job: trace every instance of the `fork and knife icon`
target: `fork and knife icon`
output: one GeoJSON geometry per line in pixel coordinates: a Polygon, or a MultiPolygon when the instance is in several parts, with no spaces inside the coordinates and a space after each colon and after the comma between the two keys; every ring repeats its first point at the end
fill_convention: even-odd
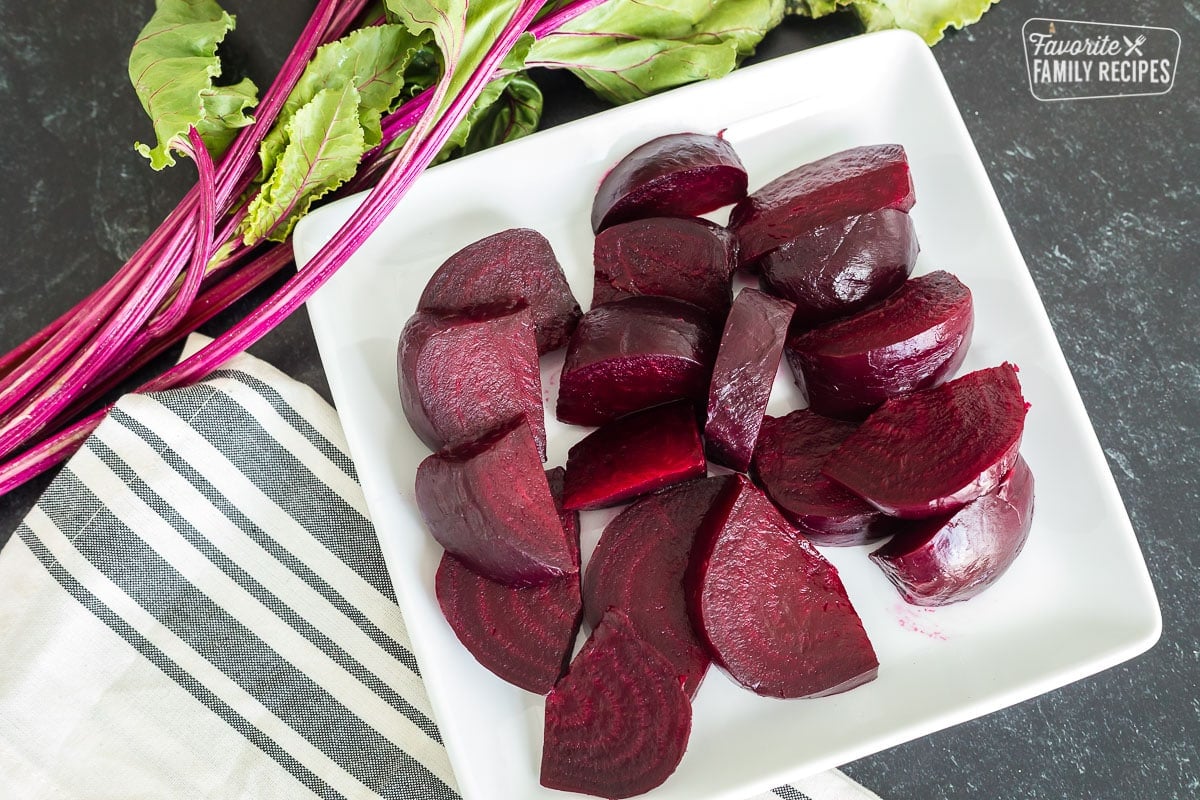
{"type": "Polygon", "coordinates": [[[1131,41],[1128,37],[1122,36],[1126,47],[1125,58],[1135,53],[1139,56],[1144,56],[1140,48],[1146,41],[1146,35],[1139,35],[1135,41],[1131,41]]]}

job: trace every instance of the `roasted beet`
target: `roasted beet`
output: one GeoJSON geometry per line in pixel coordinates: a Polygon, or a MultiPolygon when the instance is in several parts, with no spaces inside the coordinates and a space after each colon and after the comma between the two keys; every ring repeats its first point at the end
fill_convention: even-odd
{"type": "Polygon", "coordinates": [[[1007,570],[1022,550],[1031,526],[1034,503],[1034,483],[1032,474],[1024,460],[1019,456],[1013,468],[996,490],[973,501],[949,516],[920,521],[869,555],[910,604],[925,606],[938,606],[969,599],[990,586],[1007,570]]]}
{"type": "Polygon", "coordinates": [[[590,625],[597,625],[606,609],[613,607],[627,614],[640,636],[670,660],[688,695],[693,697],[710,663],[706,648],[696,637],[688,615],[683,582],[695,536],[719,493],[733,481],[730,476],[697,479],[640,499],[608,523],[593,553],[583,580],[585,615],[590,625]]]}
{"type": "Polygon", "coordinates": [[[737,240],[727,229],[703,219],[654,217],[625,223],[607,228],[596,237],[594,248],[595,277],[594,281],[593,306],[633,296],[648,295],[672,297],[690,302],[723,319],[730,307],[732,275],[737,266],[737,240]]]}
{"type": "Polygon", "coordinates": [[[747,176],[741,161],[729,143],[716,136],[693,133],[677,133],[656,138],[638,147],[623,158],[602,180],[594,199],[591,217],[593,231],[598,232],[611,225],[639,218],[667,216],[697,216],[738,201],[746,196],[747,176]]]}
{"type": "Polygon", "coordinates": [[[906,212],[886,207],[877,211],[849,216],[805,231],[764,256],[760,263],[763,280],[772,292],[795,303],[797,308],[795,324],[810,328],[853,313],[885,298],[900,287],[911,272],[920,251],[911,218],[906,212]]]}
{"type": "Polygon", "coordinates": [[[420,463],[416,475],[416,502],[433,538],[477,572],[499,582],[520,585],[541,584],[577,569],[528,424],[522,419],[473,443],[433,454],[420,463]]]}
{"type": "Polygon", "coordinates": [[[568,454],[563,507],[574,510],[594,509],[617,505],[638,496],[705,474],[706,466],[695,410],[690,401],[677,401],[627,415],[605,424],[573,446],[568,454]]]}
{"type": "Polygon", "coordinates": [[[481,307],[462,314],[416,313],[405,326],[400,339],[398,355],[398,379],[403,410],[410,425],[424,443],[434,450],[470,442],[522,415],[532,428],[539,452],[544,455],[546,443],[537,348],[532,317],[528,308],[481,307]]]}
{"type": "Polygon", "coordinates": [[[1016,462],[1027,409],[1014,366],[1007,363],[971,373],[938,387],[886,402],[832,453],[821,471],[886,513],[903,518],[918,519],[947,514],[994,490],[1016,462]]]}
{"type": "Polygon", "coordinates": [[[878,666],[874,650],[833,566],[807,540],[796,534],[766,497],[740,474],[717,501],[698,534],[686,580],[691,618],[714,660],[741,684],[761,695],[785,698],[822,696],[848,690],[875,678],[878,666]]]}
{"type": "Polygon", "coordinates": [[[499,232],[470,244],[449,257],[430,278],[418,302],[418,310],[446,313],[459,313],[481,305],[524,304],[531,310],[539,353],[545,353],[564,346],[582,313],[550,244],[539,232],[525,228],[516,228],[499,232]]]}
{"type": "Polygon", "coordinates": [[[627,617],[615,609],[607,612],[563,677],[546,698],[544,743],[541,767],[541,784],[549,788],[615,799],[636,796],[659,786],[674,772],[686,748],[691,728],[691,705],[669,661],[639,637],[627,617]]]}
{"type": "Polygon", "coordinates": [[[752,264],[767,253],[805,231],[849,216],[889,208],[908,212],[915,200],[906,153],[899,144],[882,144],[852,148],[801,166],[772,181],[737,204],[731,213],[730,224],[739,237],[741,263],[752,264]]]}
{"type": "Polygon", "coordinates": [[[707,454],[713,461],[743,473],[749,467],[779,363],[793,309],[793,304],[748,287],[740,292],[726,321],[709,388],[706,422],[704,432],[707,454]]]}
{"type": "Polygon", "coordinates": [[[823,417],[809,410],[798,410],[780,418],[767,417],[763,423],[754,456],[752,472],[753,478],[789,521],[815,544],[831,546],[850,546],[864,543],[894,532],[901,523],[888,516],[822,474],[821,468],[828,456],[858,427],[855,423],[823,417]]]}
{"type": "MultiPolygon", "coordinates": [[[[450,553],[445,553],[437,571],[435,583],[436,595],[444,615],[460,641],[482,665],[501,678],[528,691],[540,694],[548,693],[566,669],[582,619],[582,604],[579,575],[579,531],[577,513],[560,510],[560,518],[575,565],[575,571],[540,586],[514,587],[480,576],[450,553]]],[[[556,503],[561,502],[564,470],[560,467],[546,472],[546,476],[556,503]]]]}
{"type": "Polygon", "coordinates": [[[703,310],[683,301],[657,297],[635,297],[591,308],[584,316],[570,341],[563,368],[556,412],[561,421],[583,425],[598,425],[628,413],[678,399],[702,402],[707,391],[716,344],[712,323],[703,310]]]}

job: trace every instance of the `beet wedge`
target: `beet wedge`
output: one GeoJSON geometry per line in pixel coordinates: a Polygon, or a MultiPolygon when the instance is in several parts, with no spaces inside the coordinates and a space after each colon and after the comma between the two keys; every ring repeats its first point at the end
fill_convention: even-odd
{"type": "Polygon", "coordinates": [[[522,419],[473,443],[431,455],[419,465],[416,475],[416,502],[430,532],[439,543],[481,575],[500,582],[516,585],[541,584],[576,570],[576,565],[528,424],[522,419]]]}
{"type": "Polygon", "coordinates": [[[919,520],[951,513],[996,488],[1016,462],[1027,410],[1015,368],[1009,363],[974,372],[935,388],[888,401],[875,412],[831,454],[822,469],[823,473],[889,515],[919,520]]]}
{"type": "Polygon", "coordinates": [[[784,698],[824,696],[848,690],[875,678],[879,666],[875,652],[835,570],[806,539],[797,535],[765,496],[740,474],[716,503],[697,538],[686,581],[691,619],[713,658],[735,681],[761,695],[784,698]]]}
{"type": "Polygon", "coordinates": [[[939,606],[970,599],[992,585],[1013,563],[1023,548],[1031,527],[1034,503],[1034,479],[1025,461],[1018,457],[1013,469],[993,492],[978,498],[951,515],[920,521],[869,555],[909,603],[922,606],[939,606]]]}
{"type": "Polygon", "coordinates": [[[683,582],[695,538],[716,497],[733,481],[729,475],[690,481],[636,501],[608,523],[593,552],[583,582],[585,616],[590,626],[597,626],[606,609],[615,608],[626,614],[641,637],[670,660],[688,695],[694,696],[711,662],[706,649],[693,630],[687,610],[683,582]]]}
{"type": "Polygon", "coordinates": [[[704,436],[708,458],[741,473],[749,468],[782,353],[795,305],[748,287],[739,293],[728,316],[716,358],[709,389],[704,436]]]}
{"type": "Polygon", "coordinates": [[[431,276],[418,302],[418,310],[442,313],[461,313],[475,307],[489,305],[527,305],[532,315],[539,355],[564,347],[582,313],[550,244],[542,234],[528,228],[515,228],[502,231],[472,243],[450,256],[431,276]]]}
{"type": "Polygon", "coordinates": [[[745,198],[747,187],[747,173],[731,144],[716,136],[694,133],[677,133],[656,138],[638,147],[620,160],[601,182],[594,199],[591,215],[592,229],[597,233],[608,226],[635,219],[666,216],[697,216],[745,198]]]}
{"type": "Polygon", "coordinates": [[[548,788],[616,799],[640,795],[662,784],[675,770],[684,754],[691,729],[691,704],[666,658],[639,637],[629,620],[619,610],[608,610],[564,676],[546,698],[544,739],[540,781],[548,788]]]}
{"type": "Polygon", "coordinates": [[[883,302],[853,316],[789,339],[786,357],[813,410],[823,415],[854,419],[863,418],[888,399],[939,384],[954,373],[965,358],[973,329],[973,305],[970,290],[948,272],[936,271],[911,280],[883,302]]]}
{"type": "Polygon", "coordinates": [[[694,408],[689,401],[677,401],[630,414],[603,425],[569,449],[565,482],[564,507],[571,510],[597,509],[620,504],[639,496],[705,474],[706,464],[694,408]]]}

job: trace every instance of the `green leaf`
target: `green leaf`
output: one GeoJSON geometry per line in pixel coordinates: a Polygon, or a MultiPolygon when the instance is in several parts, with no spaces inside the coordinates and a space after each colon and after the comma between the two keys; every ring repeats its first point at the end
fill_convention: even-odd
{"type": "Polygon", "coordinates": [[[516,140],[535,132],[540,122],[543,106],[543,96],[538,85],[523,72],[514,75],[499,98],[486,108],[474,125],[464,147],[464,154],[470,154],[504,142],[516,140]]]}
{"type": "Polygon", "coordinates": [[[785,0],[785,13],[792,15],[806,16],[816,19],[835,12],[853,2],[855,0],[785,0]]]}
{"type": "Polygon", "coordinates": [[[158,0],[155,12],[134,43],[129,60],[129,76],[143,107],[152,120],[157,142],[154,147],[135,142],[136,151],[148,158],[156,171],[176,164],[172,149],[187,149],[187,131],[195,125],[213,159],[217,160],[233,140],[237,129],[252,124],[253,118],[245,112],[257,104],[257,88],[248,78],[229,86],[215,86],[213,80],[221,75],[221,66],[216,54],[217,46],[234,26],[236,21],[211,0],[158,0]]]}
{"type": "Polygon", "coordinates": [[[896,28],[903,28],[917,33],[931,46],[942,40],[946,28],[953,26],[957,30],[978,21],[995,0],[855,0],[852,7],[868,31],[896,28]]]}

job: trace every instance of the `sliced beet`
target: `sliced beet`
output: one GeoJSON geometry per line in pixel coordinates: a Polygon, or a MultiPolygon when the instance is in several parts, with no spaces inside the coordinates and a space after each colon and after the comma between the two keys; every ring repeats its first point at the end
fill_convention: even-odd
{"type": "Polygon", "coordinates": [[[1025,461],[1019,456],[1014,466],[995,491],[978,498],[947,517],[922,520],[869,555],[909,603],[922,606],[940,606],[969,599],[993,584],[1011,565],[1023,548],[1031,526],[1034,502],[1034,479],[1025,461]]]}
{"type": "Polygon", "coordinates": [[[704,435],[708,455],[713,461],[743,473],[749,467],[781,356],[794,307],[792,303],[748,287],[739,293],[728,316],[718,351],[709,390],[704,435]]]}
{"type": "Polygon", "coordinates": [[[706,464],[694,408],[689,401],[677,401],[626,415],[603,425],[569,449],[563,507],[574,510],[595,509],[620,504],[638,496],[705,474],[706,464]]]}
{"type": "Polygon", "coordinates": [[[639,637],[626,615],[614,609],[607,612],[563,677],[546,698],[544,739],[540,781],[548,788],[616,799],[640,795],[662,784],[675,770],[684,753],[691,730],[691,703],[680,685],[670,661],[639,637]]]}
{"type": "Polygon", "coordinates": [[[739,202],[731,212],[730,225],[739,237],[741,262],[745,265],[752,264],[765,254],[811,228],[853,215],[889,208],[908,212],[915,200],[906,153],[900,144],[881,144],[848,149],[801,166],[777,178],[739,202]]]}
{"type": "Polygon", "coordinates": [[[766,497],[740,474],[715,504],[697,538],[686,580],[691,618],[714,660],[735,680],[760,695],[785,698],[822,696],[845,691],[875,678],[878,666],[877,656],[834,568],[807,540],[796,534],[766,497]]]}
{"type": "Polygon", "coordinates": [[[787,343],[787,357],[799,384],[805,390],[812,409],[821,414],[852,419],[864,417],[888,399],[939,384],[955,372],[964,360],[973,328],[973,304],[970,290],[949,272],[937,271],[910,280],[884,301],[853,316],[794,337],[787,343]]]}
{"type": "Polygon", "coordinates": [[[583,581],[585,614],[589,624],[596,627],[607,608],[616,608],[627,614],[640,636],[670,660],[688,695],[693,697],[710,663],[708,652],[694,633],[687,610],[683,581],[696,534],[717,497],[733,480],[730,476],[697,479],[637,500],[608,523],[593,552],[583,581]]]}
{"type": "Polygon", "coordinates": [[[737,239],[725,228],[703,219],[655,217],[627,222],[607,228],[596,237],[594,248],[595,277],[592,304],[597,305],[639,295],[648,295],[672,297],[692,303],[723,319],[731,304],[731,279],[737,265],[737,239]]]}
{"type": "Polygon", "coordinates": [[[697,216],[745,198],[747,186],[746,171],[731,144],[716,136],[694,133],[679,133],[659,137],[643,144],[621,159],[603,179],[595,196],[591,216],[593,231],[598,232],[611,225],[639,218],[666,216],[697,216]]]}
{"type": "Polygon", "coordinates": [[[693,305],[676,299],[646,296],[627,299],[594,307],[585,314],[569,343],[561,377],[556,416],[565,422],[583,425],[599,425],[628,413],[681,398],[702,402],[707,391],[716,344],[712,323],[704,311],[693,305]]]}
{"type": "Polygon", "coordinates": [[[517,585],[541,584],[577,569],[528,424],[522,419],[470,444],[432,454],[419,465],[416,475],[416,502],[428,528],[438,542],[480,574],[497,581],[517,585]]]}
{"type": "Polygon", "coordinates": [[[398,353],[398,378],[403,410],[413,430],[433,451],[473,441],[488,432],[523,416],[528,421],[543,456],[546,443],[538,357],[532,314],[526,307],[481,307],[461,314],[416,313],[409,319],[401,335],[398,353]]]}
{"type": "Polygon", "coordinates": [[[977,371],[940,386],[886,402],[832,453],[821,471],[889,515],[919,520],[950,513],[994,490],[1016,462],[1028,405],[1024,400],[1014,366],[1008,363],[977,371]]]}
{"type": "Polygon", "coordinates": [[[821,468],[829,455],[858,428],[858,424],[824,417],[804,408],[779,418],[767,417],[763,423],[754,456],[752,472],[753,478],[784,515],[799,531],[816,544],[828,546],[850,546],[862,544],[893,533],[899,523],[822,474],[821,468]]]}
{"type": "Polygon", "coordinates": [[[524,304],[531,310],[539,353],[546,353],[564,346],[582,314],[550,244],[542,234],[528,228],[515,228],[502,231],[472,243],[449,257],[431,276],[418,302],[418,310],[446,313],[459,313],[481,305],[524,304]]]}
{"type": "MultiPolygon", "coordinates": [[[[435,585],[436,595],[444,615],[460,641],[482,665],[501,678],[530,692],[546,695],[566,670],[582,618],[582,603],[579,574],[579,531],[577,513],[560,510],[560,518],[575,565],[575,571],[540,586],[514,587],[485,578],[448,552],[444,554],[436,574],[435,585]]],[[[564,470],[560,467],[545,473],[557,505],[561,501],[564,470]]]]}
{"type": "Polygon", "coordinates": [[[803,232],[762,257],[760,264],[763,280],[772,292],[797,304],[796,324],[806,328],[815,327],[840,317],[847,316],[889,296],[903,284],[915,265],[919,248],[912,221],[907,212],[887,208],[845,217],[803,232]]]}

